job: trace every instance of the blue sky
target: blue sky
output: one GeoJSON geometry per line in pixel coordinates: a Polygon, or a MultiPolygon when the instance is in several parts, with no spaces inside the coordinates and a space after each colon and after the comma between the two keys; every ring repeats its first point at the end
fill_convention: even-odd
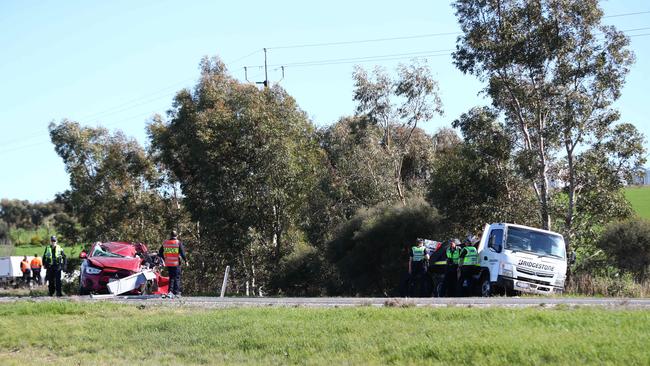
{"type": "MultiPolygon", "coordinates": [[[[483,86],[473,77],[464,75],[453,67],[450,56],[434,51],[454,49],[456,36],[449,35],[316,47],[280,48],[286,46],[399,37],[459,31],[451,5],[442,1],[337,1],[318,2],[302,1],[248,2],[187,1],[49,1],[0,1],[0,168],[3,173],[0,182],[0,197],[45,201],[69,187],[68,176],[47,135],[48,122],[68,118],[89,126],[101,125],[114,130],[119,129],[145,143],[145,124],[150,116],[168,110],[175,91],[192,86],[198,74],[198,62],[203,55],[218,55],[225,60],[234,76],[244,79],[243,66],[249,66],[249,80],[263,80],[263,72],[257,65],[263,64],[262,48],[269,47],[269,79],[276,82],[282,77],[278,65],[287,65],[285,77],[280,83],[320,127],[354,112],[351,75],[354,63],[331,62],[325,65],[297,66],[291,64],[388,55],[387,60],[359,63],[367,68],[378,64],[392,69],[400,62],[408,62],[409,54],[443,54],[426,58],[440,86],[445,113],[423,127],[430,132],[449,124],[468,108],[484,103],[477,94],[483,86]]],[[[650,75],[650,35],[632,37],[632,47],[637,57],[618,105],[624,121],[634,123],[646,136],[650,136],[650,123],[646,120],[647,87],[650,75]]],[[[617,25],[621,30],[649,28],[628,32],[632,34],[650,34],[650,13],[606,18],[606,23],[617,25]]],[[[602,2],[606,15],[650,11],[650,4],[630,0],[602,2]]]]}

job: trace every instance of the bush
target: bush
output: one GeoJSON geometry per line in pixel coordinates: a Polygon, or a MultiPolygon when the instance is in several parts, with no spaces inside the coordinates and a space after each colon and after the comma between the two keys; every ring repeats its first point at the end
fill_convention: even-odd
{"type": "Polygon", "coordinates": [[[304,243],[300,243],[295,247],[293,252],[281,260],[278,270],[273,273],[270,283],[270,287],[279,294],[290,296],[317,296],[334,295],[338,294],[336,283],[336,275],[332,268],[332,266],[326,259],[323,253],[316,248],[304,243]]]}
{"type": "Polygon", "coordinates": [[[650,296],[650,281],[636,282],[629,274],[620,276],[595,276],[588,274],[578,274],[571,277],[566,288],[566,293],[575,295],[613,297],[633,297],[640,298],[650,296]]]}
{"type": "Polygon", "coordinates": [[[38,236],[32,236],[30,240],[30,244],[34,246],[42,245],[41,244],[42,239],[38,236]]]}
{"type": "Polygon", "coordinates": [[[636,218],[629,220],[611,224],[607,227],[601,237],[597,242],[597,246],[605,252],[608,261],[623,271],[631,273],[639,280],[646,279],[649,273],[648,271],[650,264],[650,221],[636,218]]]}
{"type": "Polygon", "coordinates": [[[369,209],[362,209],[338,229],[333,240],[328,244],[327,257],[335,266],[341,278],[341,287],[344,292],[351,295],[390,295],[395,294],[400,278],[407,269],[408,251],[418,237],[435,239],[446,230],[439,226],[441,217],[436,210],[423,200],[413,200],[404,205],[398,203],[392,206],[381,204],[369,209]]]}
{"type": "Polygon", "coordinates": [[[0,219],[0,245],[7,245],[11,244],[11,242],[9,234],[9,228],[8,224],[4,221],[0,219]]]}

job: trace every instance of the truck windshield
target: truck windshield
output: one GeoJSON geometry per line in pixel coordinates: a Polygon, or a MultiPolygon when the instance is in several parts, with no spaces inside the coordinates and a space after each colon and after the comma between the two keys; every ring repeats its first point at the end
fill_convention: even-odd
{"type": "Polygon", "coordinates": [[[515,251],[521,251],[533,253],[542,256],[548,256],[565,259],[565,246],[562,236],[530,230],[522,228],[512,227],[508,227],[505,248],[515,251]]]}

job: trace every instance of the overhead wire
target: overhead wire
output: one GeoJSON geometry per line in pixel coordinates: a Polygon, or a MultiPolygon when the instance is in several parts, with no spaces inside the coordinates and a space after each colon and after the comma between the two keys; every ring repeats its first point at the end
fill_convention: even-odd
{"type": "MultiPolygon", "coordinates": [[[[268,65],[272,67],[305,67],[383,61],[390,61],[404,59],[408,56],[435,57],[449,55],[449,53],[437,53],[441,52],[452,52],[453,50],[425,51],[420,51],[407,53],[384,55],[356,57],[341,59],[317,60],[268,65]]],[[[124,112],[175,94],[175,90],[180,85],[196,78],[189,78],[165,87],[154,92],[118,105],[109,109],[79,118],[80,120],[89,119],[103,118],[124,112]],[[173,88],[174,91],[163,93],[173,88]]],[[[298,44],[294,45],[267,47],[267,50],[292,49],[303,48],[336,46],[367,43],[371,43],[450,36],[463,34],[460,32],[439,32],[433,33],[390,37],[343,41],[298,44]]],[[[602,16],[605,18],[612,18],[632,16],[646,14],[650,14],[650,11],[639,11],[602,16]]],[[[262,51],[262,49],[258,49],[231,61],[225,65],[230,66],[262,51]]],[[[1,143],[4,147],[16,142],[20,142],[44,135],[38,134],[24,137],[18,140],[1,143]]],[[[650,27],[637,28],[624,30],[622,32],[631,32],[650,29],[650,27]]],[[[629,35],[629,37],[637,37],[650,35],[649,33],[629,35]]],[[[256,65],[246,67],[260,67],[256,65]]]]}
{"type": "MultiPolygon", "coordinates": [[[[106,110],[78,118],[78,120],[85,120],[103,118],[121,113],[159,100],[175,94],[178,86],[192,80],[197,79],[193,77],[175,83],[148,94],[110,108],[106,110]],[[169,92],[172,88],[173,92],[169,92]],[[163,95],[159,95],[166,91],[163,95]],[[136,103],[141,101],[141,103],[136,103]]],[[[16,139],[7,140],[0,142],[2,146],[11,145],[44,136],[46,136],[41,132],[33,134],[16,139]]],[[[226,63],[226,66],[230,66],[262,51],[260,48],[254,51],[226,63]]],[[[13,148],[12,149],[0,150],[0,153],[2,153],[15,150],[13,148]]],[[[32,147],[35,145],[23,146],[22,148],[32,147]]],[[[122,120],[117,123],[123,122],[122,120]]]]}

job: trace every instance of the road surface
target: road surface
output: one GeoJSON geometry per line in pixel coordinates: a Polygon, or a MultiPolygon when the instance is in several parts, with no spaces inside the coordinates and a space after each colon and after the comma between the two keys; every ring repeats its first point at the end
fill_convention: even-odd
{"type": "MultiPolygon", "coordinates": [[[[256,298],[234,297],[186,297],[171,299],[166,299],[159,296],[125,296],[109,297],[101,296],[93,298],[89,296],[71,296],[62,298],[64,301],[85,302],[107,301],[128,304],[142,305],[189,306],[209,308],[238,307],[242,306],[251,307],[314,307],[387,306],[408,307],[412,306],[425,307],[551,307],[560,306],[575,307],[596,306],[610,308],[650,309],[650,299],[604,298],[537,297],[503,297],[481,298],[356,298],[334,297],[300,298],[278,298],[272,297],[256,298]]],[[[0,297],[0,304],[18,301],[55,301],[57,298],[41,297],[0,297]]]]}

